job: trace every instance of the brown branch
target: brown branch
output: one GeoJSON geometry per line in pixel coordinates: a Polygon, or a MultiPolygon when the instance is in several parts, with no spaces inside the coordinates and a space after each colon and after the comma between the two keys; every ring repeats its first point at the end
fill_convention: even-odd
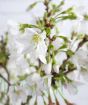
{"type": "Polygon", "coordinates": [[[78,51],[79,49],[80,48],[87,42],[88,42],[88,35],[85,35],[83,39],[79,44],[77,49],[75,50],[78,51]]]}
{"type": "Polygon", "coordinates": [[[55,105],[55,102],[54,104],[49,96],[49,104],[47,105],[55,105]]]}
{"type": "Polygon", "coordinates": [[[10,83],[5,77],[0,74],[0,76],[10,87],[11,84],[10,83]]]}
{"type": "Polygon", "coordinates": [[[67,74],[76,70],[76,68],[74,68],[71,70],[65,71],[64,74],[67,75],[67,74]]]}
{"type": "Polygon", "coordinates": [[[10,75],[8,70],[7,67],[2,65],[2,66],[4,69],[7,75],[7,79],[3,76],[0,74],[0,76],[8,85],[7,93],[9,90],[9,88],[11,85],[10,81],[9,83],[10,79],[10,75]]]}
{"type": "Polygon", "coordinates": [[[46,14],[48,14],[44,16],[45,27],[48,28],[52,29],[53,28],[53,24],[51,23],[49,19],[51,16],[51,12],[49,10],[49,4],[51,0],[45,0],[44,3],[44,4],[46,8],[46,14]]]}
{"type": "Polygon", "coordinates": [[[65,100],[66,105],[74,105],[76,104],[72,103],[65,99],[64,102],[65,100]]]}
{"type": "Polygon", "coordinates": [[[10,99],[8,95],[7,98],[7,99],[4,105],[10,105],[10,99]]]}
{"type": "Polygon", "coordinates": [[[57,99],[56,101],[56,105],[60,105],[59,101],[57,99]]]}
{"type": "Polygon", "coordinates": [[[45,0],[44,3],[44,4],[46,7],[47,14],[49,12],[49,8],[48,3],[49,5],[49,0],[45,0]]]}
{"type": "Polygon", "coordinates": [[[32,97],[33,96],[27,96],[26,102],[21,104],[22,105],[28,105],[29,102],[32,97]]]}
{"type": "MultiPolygon", "coordinates": [[[[87,41],[88,43],[88,36],[86,34],[83,39],[79,44],[76,50],[76,53],[87,41]]],[[[60,67],[60,71],[62,68],[64,63],[65,64],[70,58],[70,56],[68,56],[66,60],[65,59],[63,63],[60,67]]],[[[75,70],[76,68],[71,69],[73,70],[69,70],[63,73],[67,75],[69,73],[75,70]]],[[[75,54],[75,53],[74,52],[74,54],[75,54]]]]}
{"type": "MultiPolygon", "coordinates": [[[[4,70],[5,70],[7,74],[7,77],[8,81],[11,81],[10,80],[10,75],[8,70],[6,66],[5,65],[4,70]]],[[[9,90],[9,86],[11,85],[10,82],[9,82],[8,86],[7,93],[9,90]]]]}

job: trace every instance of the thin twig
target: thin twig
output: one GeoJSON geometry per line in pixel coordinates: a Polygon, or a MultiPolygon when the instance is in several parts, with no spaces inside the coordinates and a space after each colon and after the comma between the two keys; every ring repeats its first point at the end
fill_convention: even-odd
{"type": "Polygon", "coordinates": [[[11,84],[10,83],[5,77],[0,74],[0,76],[10,87],[11,84]]]}
{"type": "MultiPolygon", "coordinates": [[[[10,75],[8,70],[7,67],[4,67],[5,72],[6,70],[7,76],[8,81],[10,81],[10,75]]],[[[9,82],[7,92],[9,91],[9,87],[11,84],[9,82]],[[10,85],[9,86],[9,84],[10,84],[10,85]]]]}

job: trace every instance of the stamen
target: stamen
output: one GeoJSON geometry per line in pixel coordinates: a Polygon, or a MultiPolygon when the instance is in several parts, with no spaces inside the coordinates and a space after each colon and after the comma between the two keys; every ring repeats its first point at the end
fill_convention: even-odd
{"type": "Polygon", "coordinates": [[[42,40],[41,39],[40,35],[36,34],[34,35],[32,40],[36,43],[38,43],[42,40]]]}

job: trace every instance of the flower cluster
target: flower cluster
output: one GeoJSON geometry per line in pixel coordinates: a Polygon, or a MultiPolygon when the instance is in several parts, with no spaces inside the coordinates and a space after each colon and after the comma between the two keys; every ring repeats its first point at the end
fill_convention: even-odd
{"type": "MultiPolygon", "coordinates": [[[[70,94],[74,94],[78,92],[77,91],[78,86],[82,85],[83,83],[77,79],[79,78],[79,79],[83,78],[84,80],[88,81],[88,33],[85,26],[85,30],[83,30],[83,22],[87,24],[87,20],[88,18],[87,14],[83,14],[75,13],[74,7],[70,7],[65,10],[63,8],[65,1],[61,1],[59,4],[55,4],[52,0],[44,0],[42,2],[45,8],[45,12],[43,17],[37,18],[35,24],[21,24],[11,21],[9,21],[8,26],[8,30],[5,34],[5,35],[1,37],[0,42],[0,105],[54,105],[60,105],[60,101],[58,98],[57,94],[59,94],[63,99],[66,105],[74,105],[68,101],[63,95],[62,91],[61,91],[63,88],[67,90],[70,94]],[[58,24],[59,20],[60,21],[62,22],[66,20],[70,20],[70,22],[74,20],[78,26],[76,29],[74,27],[70,35],[70,37],[66,35],[62,35],[58,30],[59,29],[58,24]]],[[[27,10],[30,10],[39,3],[42,1],[37,1],[39,2],[35,2],[29,6],[27,10]]]]}

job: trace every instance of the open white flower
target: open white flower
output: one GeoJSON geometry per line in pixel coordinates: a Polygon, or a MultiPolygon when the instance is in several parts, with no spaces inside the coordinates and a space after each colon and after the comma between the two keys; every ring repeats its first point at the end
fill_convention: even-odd
{"type": "Polygon", "coordinates": [[[88,82],[88,69],[82,68],[81,69],[80,74],[78,74],[82,76],[84,80],[88,82]]]}
{"type": "Polygon", "coordinates": [[[10,98],[10,104],[15,105],[21,105],[21,103],[26,102],[26,99],[28,94],[26,88],[22,87],[23,86],[18,86],[16,87],[12,86],[12,88],[11,86],[8,94],[10,98]]]}
{"type": "Polygon", "coordinates": [[[47,47],[44,40],[45,40],[46,36],[45,32],[44,32],[40,34],[36,32],[32,29],[26,29],[24,35],[23,33],[23,37],[22,35],[20,41],[24,46],[23,54],[24,53],[29,53],[31,57],[32,58],[36,59],[40,59],[43,63],[46,63],[46,55],[47,47]]]}
{"type": "Polygon", "coordinates": [[[79,43],[80,43],[81,39],[77,40],[76,37],[74,39],[69,42],[71,42],[69,46],[70,50],[71,49],[74,53],[78,47],[79,43]]]}
{"type": "Polygon", "coordinates": [[[60,48],[63,44],[64,41],[62,40],[64,39],[58,38],[54,41],[53,40],[53,44],[55,48],[56,49],[60,48]]]}
{"type": "Polygon", "coordinates": [[[46,90],[46,85],[44,81],[45,79],[46,78],[42,78],[39,74],[35,72],[36,73],[34,73],[27,78],[26,80],[26,84],[25,85],[27,88],[30,93],[31,91],[31,95],[34,96],[34,95],[38,96],[42,95],[44,90],[46,90]]]}
{"type": "Polygon", "coordinates": [[[68,82],[64,84],[64,88],[68,90],[69,93],[74,95],[75,94],[79,91],[77,90],[79,86],[83,85],[83,83],[79,81],[71,81],[73,82],[68,82]]]}
{"type": "Polygon", "coordinates": [[[7,46],[7,50],[8,50],[10,55],[9,56],[10,60],[11,58],[13,62],[14,60],[12,59],[19,59],[20,56],[23,48],[22,44],[18,42],[18,40],[20,37],[21,32],[19,30],[19,24],[13,21],[8,21],[8,33],[7,40],[8,38],[7,42],[8,40],[7,46]]]}
{"type": "Polygon", "coordinates": [[[82,75],[82,77],[86,80],[88,80],[88,76],[87,78],[88,74],[88,51],[81,49],[79,49],[75,54],[75,56],[74,54],[70,60],[77,66],[78,73],[79,71],[78,76],[81,75],[82,75]]]}
{"type": "MultiPolygon", "coordinates": [[[[63,88],[67,89],[70,94],[74,94],[77,93],[77,87],[83,84],[79,81],[77,81],[79,76],[88,81],[88,49],[86,45],[86,50],[82,49],[82,45],[86,43],[87,39],[88,38],[83,36],[88,33],[87,27],[88,25],[87,18],[88,18],[86,10],[85,10],[80,11],[80,9],[76,10],[76,15],[74,12],[73,7],[69,8],[69,4],[67,3],[68,6],[64,8],[63,6],[65,2],[62,0],[61,1],[58,5],[56,4],[51,4],[55,2],[51,2],[48,0],[43,0],[43,4],[45,8],[45,12],[43,17],[36,19],[36,21],[33,25],[28,23],[19,25],[18,23],[11,21],[9,21],[8,26],[8,32],[6,33],[7,37],[6,38],[2,37],[1,37],[0,41],[0,79],[5,82],[6,85],[1,84],[0,89],[0,101],[2,97],[2,102],[0,102],[0,104],[4,103],[6,100],[3,96],[5,92],[3,87],[4,85],[6,90],[8,85],[8,91],[5,95],[8,99],[5,105],[8,103],[11,105],[44,105],[59,104],[59,101],[57,96],[57,92],[61,95],[67,105],[70,104],[67,100],[62,94],[59,90],[59,88],[63,88]],[[75,30],[73,26],[71,25],[76,25],[75,30]],[[77,16],[78,17],[76,21],[74,20],[77,16]],[[70,25],[70,30],[67,26],[68,25],[70,25]],[[65,26],[66,30],[62,28],[64,27],[62,26],[65,26]],[[69,21],[71,20],[69,19],[73,20],[75,21],[69,21]],[[62,31],[57,30],[62,29],[62,31]],[[57,23],[60,21],[60,24],[57,23]],[[49,9],[50,11],[47,10],[49,9]],[[83,15],[85,16],[80,16],[83,15]],[[73,36],[68,36],[71,35],[73,36]]],[[[35,6],[39,1],[38,2],[34,2],[30,7],[29,5],[29,9],[35,6]]]]}
{"type": "Polygon", "coordinates": [[[7,66],[10,76],[10,81],[12,84],[18,81],[18,76],[25,75],[26,74],[30,74],[30,73],[35,71],[36,70],[31,68],[33,67],[29,67],[29,65],[27,61],[26,60],[23,55],[21,55],[17,58],[19,59],[15,58],[14,59],[10,57],[10,59],[8,61],[7,66]]]}
{"type": "Polygon", "coordinates": [[[76,21],[75,21],[72,28],[73,31],[78,33],[81,34],[88,34],[88,21],[83,19],[80,20],[76,21]]]}
{"type": "Polygon", "coordinates": [[[88,51],[87,51],[80,49],[75,53],[76,54],[72,56],[71,61],[76,65],[78,69],[81,69],[81,67],[88,68],[88,51]]]}
{"type": "MultiPolygon", "coordinates": [[[[19,24],[16,22],[12,20],[9,20],[7,24],[8,31],[10,35],[18,36],[19,32],[20,34],[19,28],[19,24]]],[[[17,36],[16,38],[18,38],[17,36]]]]}

